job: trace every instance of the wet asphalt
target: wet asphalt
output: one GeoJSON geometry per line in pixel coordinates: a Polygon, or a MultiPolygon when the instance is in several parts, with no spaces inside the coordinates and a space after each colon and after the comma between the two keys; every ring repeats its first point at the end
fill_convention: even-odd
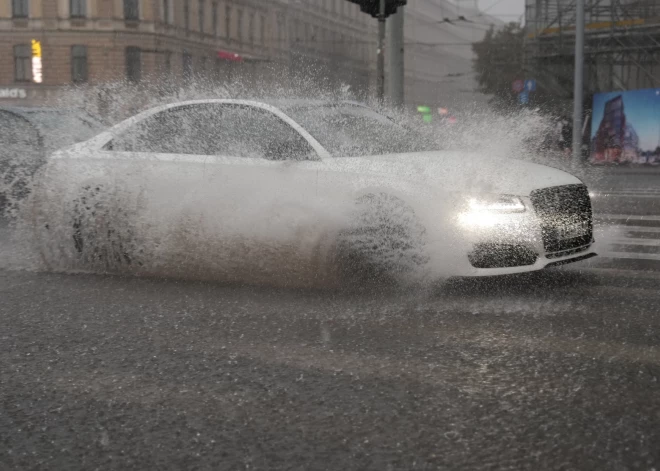
{"type": "Polygon", "coordinates": [[[0,469],[220,469],[380,470],[445,469],[657,469],[660,465],[660,274],[656,272],[586,269],[576,267],[484,282],[455,281],[426,291],[395,291],[385,288],[359,293],[316,292],[92,275],[51,274],[20,270],[0,270],[0,469]]]}
{"type": "Polygon", "coordinates": [[[0,470],[174,469],[251,470],[415,470],[455,469],[660,470],[660,271],[646,271],[628,263],[628,269],[598,268],[586,263],[526,275],[474,281],[454,280],[427,290],[396,291],[384,286],[362,292],[305,291],[85,274],[55,274],[26,269],[25,254],[15,255],[6,247],[7,225],[0,227],[0,470]]]}

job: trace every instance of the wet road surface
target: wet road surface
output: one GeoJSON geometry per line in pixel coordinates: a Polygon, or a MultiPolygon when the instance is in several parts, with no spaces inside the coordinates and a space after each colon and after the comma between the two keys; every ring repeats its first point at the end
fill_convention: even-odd
{"type": "Polygon", "coordinates": [[[89,275],[48,274],[17,270],[0,271],[0,469],[392,469],[657,469],[660,464],[660,289],[660,274],[652,272],[568,268],[486,282],[456,281],[431,291],[346,293],[311,292],[89,275]]]}

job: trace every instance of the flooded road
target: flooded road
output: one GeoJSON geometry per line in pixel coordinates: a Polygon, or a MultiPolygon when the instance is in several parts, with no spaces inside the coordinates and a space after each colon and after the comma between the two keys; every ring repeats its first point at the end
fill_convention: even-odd
{"type": "Polygon", "coordinates": [[[495,468],[544,469],[573,469],[652,469],[660,464],[660,398],[657,393],[660,364],[657,273],[593,269],[566,269],[484,283],[455,282],[431,292],[376,292],[350,295],[87,275],[42,274],[26,271],[0,270],[0,405],[0,469],[491,469],[495,468]]]}

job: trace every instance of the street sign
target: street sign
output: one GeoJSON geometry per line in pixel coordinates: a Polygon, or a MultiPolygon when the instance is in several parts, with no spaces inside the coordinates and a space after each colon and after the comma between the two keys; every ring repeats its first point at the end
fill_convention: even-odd
{"type": "Polygon", "coordinates": [[[515,80],[512,84],[512,88],[514,92],[515,93],[519,93],[523,91],[525,87],[525,84],[523,80],[515,80]]]}
{"type": "Polygon", "coordinates": [[[533,92],[536,91],[536,80],[532,79],[529,79],[525,81],[525,87],[524,85],[525,90],[529,92],[533,92]]]}
{"type": "Polygon", "coordinates": [[[518,96],[519,100],[519,102],[521,105],[525,105],[529,103],[529,92],[526,90],[524,90],[520,92],[518,96]]]}

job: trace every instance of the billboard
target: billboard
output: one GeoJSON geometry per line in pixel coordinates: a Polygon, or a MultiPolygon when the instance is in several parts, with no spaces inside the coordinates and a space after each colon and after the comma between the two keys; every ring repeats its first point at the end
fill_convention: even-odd
{"type": "Polygon", "coordinates": [[[591,126],[591,144],[590,163],[595,164],[627,164],[660,165],[660,89],[644,89],[628,91],[601,93],[593,95],[593,112],[591,126]]]}

